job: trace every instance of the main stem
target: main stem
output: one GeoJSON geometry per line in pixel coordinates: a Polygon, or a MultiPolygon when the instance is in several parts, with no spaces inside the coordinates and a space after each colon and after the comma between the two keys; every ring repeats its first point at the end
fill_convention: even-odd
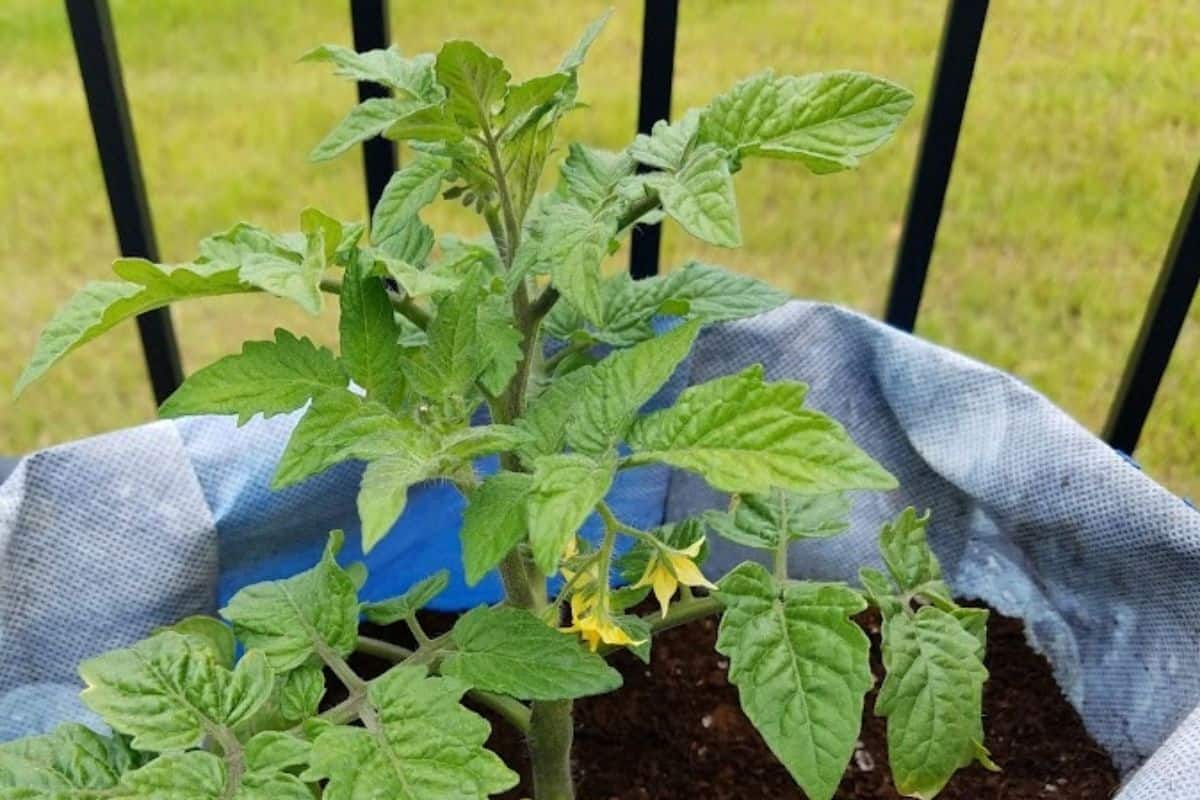
{"type": "MultiPolygon", "coordinates": [[[[575,794],[571,771],[571,751],[573,736],[572,701],[536,701],[532,703],[528,743],[536,800],[574,800],[575,794]]],[[[540,324],[554,298],[549,296],[536,309],[532,306],[527,284],[522,280],[513,297],[514,320],[522,336],[522,357],[507,388],[491,405],[494,423],[510,424],[524,413],[531,366],[535,357],[540,324]]],[[[491,131],[484,127],[483,142],[489,154],[497,184],[502,220],[493,212],[488,216],[489,227],[506,267],[510,268],[520,242],[521,229],[507,184],[498,146],[491,131]]],[[[547,606],[545,578],[520,548],[515,548],[501,561],[500,570],[507,601],[539,615],[547,606]]],[[[526,471],[515,454],[508,453],[501,456],[501,467],[511,471],[526,471]]]]}

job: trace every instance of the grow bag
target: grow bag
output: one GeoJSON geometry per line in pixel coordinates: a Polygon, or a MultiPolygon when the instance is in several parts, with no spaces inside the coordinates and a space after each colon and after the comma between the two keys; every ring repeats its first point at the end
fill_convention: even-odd
{"type": "MultiPolygon", "coordinates": [[[[851,312],[823,304],[794,302],[767,315],[707,330],[655,404],[667,402],[684,387],[761,362],[772,379],[796,378],[810,383],[810,404],[841,421],[860,445],[900,478],[900,491],[856,495],[849,533],[832,540],[795,543],[790,564],[798,577],[853,580],[860,565],[878,565],[877,528],[907,505],[933,509],[930,540],[956,593],[1025,619],[1030,643],[1050,660],[1062,690],[1127,779],[1118,800],[1173,800],[1200,794],[1200,513],[1156,484],[1031,389],[1010,376],[851,312]]],[[[295,417],[280,417],[237,428],[225,417],[161,422],[40,452],[27,458],[0,488],[0,740],[47,730],[66,718],[94,722],[78,702],[75,666],[80,659],[135,641],[155,627],[192,613],[212,612],[241,585],[306,569],[316,560],[328,529],[341,527],[351,534],[344,558],[357,559],[354,497],[360,468],[347,464],[281,493],[266,488],[295,417]]],[[[367,597],[386,597],[441,566],[451,569],[454,581],[438,602],[443,609],[465,608],[499,595],[494,578],[470,589],[461,580],[456,530],[462,505],[449,487],[430,485],[417,489],[395,531],[368,556],[367,597]]],[[[724,502],[697,477],[660,468],[622,472],[612,498],[620,515],[641,526],[686,516],[724,502]]],[[[753,555],[717,538],[711,540],[713,574],[753,555]]]]}

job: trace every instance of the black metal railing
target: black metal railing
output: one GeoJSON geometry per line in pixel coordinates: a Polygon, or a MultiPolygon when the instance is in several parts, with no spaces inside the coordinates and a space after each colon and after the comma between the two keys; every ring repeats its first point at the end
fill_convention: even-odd
{"type": "MultiPolygon", "coordinates": [[[[906,331],[913,331],[935,242],[988,8],[988,0],[949,0],[930,98],[885,313],[886,322],[906,331]]],[[[121,254],[158,260],[158,255],[107,0],[65,0],[121,254]]],[[[1200,170],[1198,166],[1103,433],[1105,439],[1120,450],[1133,453],[1200,281],[1200,170]]],[[[679,0],[645,0],[637,130],[648,133],[653,122],[670,116],[679,0]]],[[[160,402],[182,381],[182,370],[168,308],[140,315],[138,324],[154,396],[160,402]]],[[[389,45],[387,0],[350,0],[354,46],[360,51],[389,45]]],[[[364,174],[369,207],[373,208],[397,164],[395,147],[379,137],[363,145],[364,174]]],[[[638,279],[659,272],[660,226],[641,226],[633,232],[630,271],[638,279]]],[[[359,84],[359,99],[387,96],[381,86],[359,84]]]]}

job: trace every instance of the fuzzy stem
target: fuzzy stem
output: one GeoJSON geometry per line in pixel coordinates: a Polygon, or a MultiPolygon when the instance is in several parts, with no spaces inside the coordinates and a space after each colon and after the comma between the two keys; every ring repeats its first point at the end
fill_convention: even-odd
{"type": "Polygon", "coordinates": [[[788,533],[788,510],[786,494],[780,492],[780,514],[781,522],[778,533],[779,537],[774,554],[774,576],[778,582],[782,583],[788,580],[788,560],[790,539],[788,533]]]}
{"type": "Polygon", "coordinates": [[[572,800],[575,796],[570,764],[573,735],[572,701],[566,700],[533,703],[529,741],[533,775],[534,793],[537,800],[572,800]]]}

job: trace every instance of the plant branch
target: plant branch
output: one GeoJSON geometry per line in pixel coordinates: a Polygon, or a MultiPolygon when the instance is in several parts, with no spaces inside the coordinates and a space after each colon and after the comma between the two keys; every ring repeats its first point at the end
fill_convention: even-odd
{"type": "MultiPolygon", "coordinates": [[[[429,312],[417,305],[411,296],[398,294],[389,290],[388,295],[393,309],[408,319],[421,330],[425,330],[429,325],[431,318],[429,312]]],[[[334,278],[323,278],[320,282],[320,289],[327,293],[340,295],[342,290],[342,281],[334,278]]]]}
{"type": "Polygon", "coordinates": [[[630,227],[646,214],[660,207],[661,201],[657,194],[647,194],[640,198],[618,219],[617,232],[619,233],[630,227]]]}
{"type": "Polygon", "coordinates": [[[530,311],[534,319],[539,322],[546,317],[560,298],[560,292],[552,286],[547,286],[531,305],[530,311]]]}
{"type": "Polygon", "coordinates": [[[570,356],[579,353],[584,352],[594,346],[594,343],[573,342],[561,348],[552,355],[544,360],[543,367],[545,373],[550,373],[564,360],[570,356]]]}
{"type": "Polygon", "coordinates": [[[479,704],[486,707],[497,714],[516,729],[527,735],[531,732],[531,709],[520,701],[503,695],[476,689],[468,690],[467,696],[479,704]]]}
{"type": "Polygon", "coordinates": [[[407,618],[405,621],[417,642],[419,647],[426,647],[431,644],[431,640],[415,615],[407,618]]]}
{"type": "Polygon", "coordinates": [[[520,222],[517,217],[508,186],[506,175],[497,143],[489,127],[485,125],[482,130],[483,134],[483,142],[488,152],[504,218],[507,257],[505,267],[511,267],[513,259],[520,243],[520,222]]]}
{"type": "Polygon", "coordinates": [[[780,492],[780,523],[778,535],[779,539],[776,545],[773,564],[774,570],[774,576],[778,582],[786,582],[788,578],[788,561],[790,540],[788,534],[788,507],[786,494],[780,492]]]}
{"type": "Polygon", "coordinates": [[[405,660],[414,654],[413,650],[379,639],[360,635],[355,646],[356,651],[382,659],[398,663],[405,660]]]}
{"type": "Polygon", "coordinates": [[[316,642],[315,647],[316,653],[338,678],[352,695],[364,693],[366,688],[366,682],[361,679],[344,659],[331,648],[323,642],[316,642]]]}
{"type": "MultiPolygon", "coordinates": [[[[446,635],[431,640],[426,636],[424,644],[416,651],[372,637],[359,636],[356,649],[360,652],[397,663],[417,663],[410,660],[418,653],[426,653],[422,660],[428,660],[431,671],[437,672],[437,663],[441,655],[440,651],[451,641],[446,635]]],[[[520,731],[527,734],[530,729],[531,710],[524,704],[512,698],[486,691],[473,689],[467,694],[479,704],[492,710],[520,731]]],[[[348,707],[342,713],[349,714],[352,709],[348,707]]],[[[330,713],[341,707],[336,707],[325,713],[330,713]]]]}
{"type": "MultiPolygon", "coordinates": [[[[352,693],[349,697],[337,705],[319,714],[317,718],[338,725],[346,724],[358,718],[359,713],[365,694],[352,693]]],[[[292,732],[299,732],[300,726],[296,726],[292,732]]]]}

